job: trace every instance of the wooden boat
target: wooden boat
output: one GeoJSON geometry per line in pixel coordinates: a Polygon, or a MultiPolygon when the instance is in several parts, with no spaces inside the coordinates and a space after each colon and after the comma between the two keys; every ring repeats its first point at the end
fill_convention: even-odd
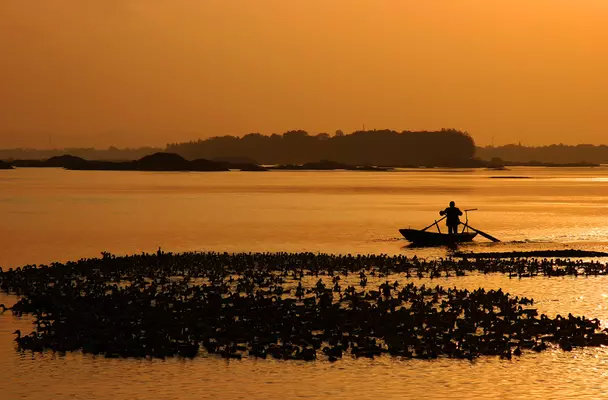
{"type": "Polygon", "coordinates": [[[432,246],[453,245],[458,243],[471,242],[476,235],[478,234],[494,242],[500,242],[500,240],[484,232],[474,228],[468,225],[468,212],[478,210],[476,209],[466,209],[465,212],[466,220],[464,223],[460,223],[464,228],[459,232],[461,233],[453,234],[442,233],[439,227],[439,222],[447,218],[446,216],[440,219],[435,221],[430,225],[421,230],[413,229],[399,229],[399,232],[409,241],[416,246],[432,246]],[[426,230],[434,226],[437,227],[438,232],[430,232],[426,230]]]}
{"type": "Polygon", "coordinates": [[[456,234],[451,234],[435,232],[430,232],[422,230],[410,229],[399,229],[399,232],[409,241],[413,244],[419,246],[435,246],[450,245],[458,243],[471,242],[478,232],[464,232],[456,234]]]}

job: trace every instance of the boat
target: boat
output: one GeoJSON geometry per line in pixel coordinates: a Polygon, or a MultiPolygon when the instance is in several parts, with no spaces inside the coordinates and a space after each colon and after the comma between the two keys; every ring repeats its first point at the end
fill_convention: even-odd
{"type": "Polygon", "coordinates": [[[430,232],[422,230],[410,229],[399,229],[399,232],[409,241],[414,245],[419,246],[435,246],[450,245],[467,242],[471,242],[478,232],[464,232],[456,234],[451,234],[436,232],[430,232]]]}
{"type": "Polygon", "coordinates": [[[474,228],[468,225],[468,212],[478,210],[476,209],[466,209],[465,212],[466,220],[464,223],[460,223],[464,228],[458,233],[454,234],[442,233],[438,223],[446,218],[446,216],[440,219],[435,221],[430,225],[421,230],[413,229],[399,229],[399,232],[409,241],[415,246],[433,246],[452,245],[460,243],[471,242],[476,236],[478,234],[494,242],[500,242],[500,240],[484,232],[474,228]],[[438,232],[430,232],[426,230],[436,225],[438,232]]]}

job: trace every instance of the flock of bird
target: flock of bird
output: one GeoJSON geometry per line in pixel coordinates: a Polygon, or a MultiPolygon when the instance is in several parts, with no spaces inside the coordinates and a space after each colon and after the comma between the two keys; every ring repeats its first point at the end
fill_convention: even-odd
{"type": "Polygon", "coordinates": [[[347,355],[372,358],[384,354],[406,358],[430,359],[440,357],[472,359],[486,354],[508,359],[528,351],[543,351],[549,346],[558,346],[567,351],[574,347],[608,345],[608,336],[597,319],[539,315],[531,299],[514,297],[500,290],[467,290],[419,285],[406,281],[410,277],[443,277],[473,272],[492,273],[498,272],[520,277],[538,276],[607,274],[607,267],[601,263],[563,260],[518,259],[508,260],[426,260],[403,256],[270,253],[165,253],[160,250],[156,253],[124,257],[103,253],[103,257],[47,266],[29,266],[0,272],[0,290],[21,297],[10,309],[0,304],[0,313],[10,310],[14,315],[32,314],[35,318],[35,331],[25,335],[16,330],[18,348],[22,350],[66,352],[74,351],[111,357],[163,358],[177,356],[191,358],[204,353],[235,359],[249,357],[312,361],[319,358],[335,361],[347,355]]]}

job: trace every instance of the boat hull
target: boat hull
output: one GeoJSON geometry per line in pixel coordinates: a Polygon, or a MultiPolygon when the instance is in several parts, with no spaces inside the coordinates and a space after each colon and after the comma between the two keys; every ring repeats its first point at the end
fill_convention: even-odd
{"type": "Polygon", "coordinates": [[[425,246],[435,246],[450,245],[467,242],[471,242],[477,234],[476,232],[464,232],[453,235],[442,233],[424,231],[412,229],[399,229],[399,232],[409,241],[414,245],[425,246]]]}

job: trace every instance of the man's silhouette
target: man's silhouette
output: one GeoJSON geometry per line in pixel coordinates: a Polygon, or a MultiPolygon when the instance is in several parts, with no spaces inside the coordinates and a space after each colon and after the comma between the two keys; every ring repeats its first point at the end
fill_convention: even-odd
{"type": "Polygon", "coordinates": [[[439,212],[440,216],[447,216],[446,220],[446,224],[448,228],[449,234],[457,234],[457,228],[460,223],[459,217],[463,214],[459,208],[455,207],[455,202],[451,201],[448,208],[439,212]]]}

